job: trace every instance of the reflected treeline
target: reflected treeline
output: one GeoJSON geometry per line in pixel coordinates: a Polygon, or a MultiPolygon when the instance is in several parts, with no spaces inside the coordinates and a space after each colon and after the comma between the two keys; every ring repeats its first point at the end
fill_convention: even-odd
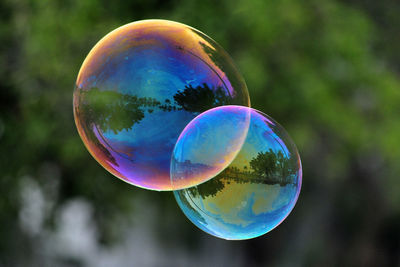
{"type": "Polygon", "coordinates": [[[134,124],[137,123],[143,119],[145,115],[145,109],[147,108],[150,113],[154,107],[160,106],[160,102],[153,98],[144,97],[142,98],[126,94],[122,94],[114,91],[101,91],[97,88],[91,88],[91,90],[86,91],[82,91],[81,98],[82,96],[81,109],[82,113],[89,122],[93,122],[104,132],[110,130],[114,132],[115,134],[125,129],[131,129],[134,124]]]}
{"type": "Polygon", "coordinates": [[[192,187],[188,189],[190,193],[193,197],[201,196],[203,199],[210,196],[216,196],[218,192],[222,191],[226,185],[233,183],[244,184],[248,183],[257,184],[276,185],[285,186],[290,184],[297,185],[297,162],[290,157],[286,157],[280,150],[276,153],[270,148],[267,152],[259,152],[256,157],[250,160],[249,166],[245,166],[241,169],[237,167],[233,166],[228,167],[217,176],[206,182],[195,187],[192,187]]]}
{"type": "Polygon", "coordinates": [[[177,106],[181,109],[191,112],[197,113],[201,113],[205,111],[218,106],[227,105],[232,101],[232,98],[226,94],[225,90],[221,86],[214,89],[210,88],[205,82],[202,86],[192,87],[192,85],[186,86],[183,91],[178,91],[173,97],[177,106]]]}
{"type": "Polygon", "coordinates": [[[291,182],[287,178],[296,172],[292,167],[292,163],[280,150],[278,153],[274,153],[272,149],[269,149],[269,151],[263,152],[259,152],[256,157],[252,159],[249,163],[252,171],[252,175],[260,177],[266,180],[266,181],[277,182],[282,186],[283,186],[291,182]]]}
{"type": "Polygon", "coordinates": [[[89,90],[78,90],[78,98],[80,102],[78,107],[76,107],[76,111],[82,121],[82,126],[87,136],[103,153],[109,161],[118,166],[116,161],[109,151],[102,143],[107,143],[102,133],[111,131],[115,134],[123,130],[130,130],[136,124],[145,118],[146,114],[151,114],[156,110],[166,112],[172,112],[180,110],[191,112],[197,115],[207,110],[218,106],[232,104],[232,99],[226,91],[221,87],[214,87],[204,84],[194,87],[191,85],[185,86],[184,90],[178,90],[172,99],[166,99],[162,102],[155,98],[147,97],[140,97],[115,91],[103,91],[96,87],[94,87],[89,90]],[[103,139],[101,143],[96,136],[93,127],[98,130],[98,135],[103,139]]]}
{"type": "Polygon", "coordinates": [[[231,104],[231,98],[222,87],[218,87],[214,88],[204,83],[204,84],[194,87],[191,85],[185,86],[184,90],[178,90],[173,97],[173,101],[169,99],[165,99],[163,103],[155,98],[147,97],[139,97],[114,91],[102,91],[95,87],[88,90],[82,90],[80,93],[81,100],[79,109],[87,122],[92,122],[104,132],[110,130],[116,133],[123,130],[128,130],[132,128],[134,124],[139,123],[145,116],[146,112],[151,113],[158,109],[165,112],[170,112],[179,110],[183,110],[194,113],[200,113],[218,106],[231,104]]]}

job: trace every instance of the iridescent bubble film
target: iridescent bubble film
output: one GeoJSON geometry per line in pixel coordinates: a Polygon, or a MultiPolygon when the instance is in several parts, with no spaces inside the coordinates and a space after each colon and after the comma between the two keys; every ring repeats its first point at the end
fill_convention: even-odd
{"type": "MultiPolygon", "coordinates": [[[[300,157],[294,144],[284,129],[270,117],[258,111],[249,108],[251,112],[250,123],[246,139],[240,151],[230,165],[215,177],[206,182],[196,186],[174,192],[177,201],[186,216],[198,227],[208,233],[224,239],[235,240],[254,238],[270,231],[282,222],[292,210],[297,200],[301,187],[302,173],[300,157]]],[[[187,139],[180,139],[176,145],[175,150],[184,145],[187,139]]],[[[218,120],[213,120],[214,127],[218,128],[218,120]]],[[[221,107],[213,110],[214,112],[227,107],[221,107]]],[[[215,131],[209,126],[208,130],[215,131]]],[[[196,123],[197,118],[191,122],[196,123]]],[[[212,113],[207,114],[211,117],[212,113]]]]}
{"type": "Polygon", "coordinates": [[[245,83],[228,54],[212,39],[195,29],[176,22],[161,20],[146,20],[125,25],[111,32],[98,42],[86,58],[79,72],[74,93],[74,115],[78,131],[87,148],[96,160],[111,173],[127,182],[140,187],[157,190],[171,190],[170,171],[171,154],[181,132],[190,121],[202,112],[221,105],[238,105],[249,106],[249,98],[245,83]]]}
{"type": "Polygon", "coordinates": [[[250,121],[250,113],[251,109],[241,106],[226,106],[223,108],[215,108],[201,114],[188,124],[179,137],[171,159],[171,181],[174,189],[181,189],[197,185],[212,178],[225,169],[232,161],[240,150],[246,137],[250,121]]]}

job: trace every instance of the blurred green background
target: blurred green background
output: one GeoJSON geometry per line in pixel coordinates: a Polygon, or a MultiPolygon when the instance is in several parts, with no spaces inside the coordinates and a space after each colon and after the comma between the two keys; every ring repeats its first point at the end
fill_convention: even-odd
{"type": "Polygon", "coordinates": [[[111,1],[77,0],[40,1],[0,0],[0,266],[345,266],[400,266],[400,52],[400,1],[345,0],[240,0],[236,1],[120,0],[111,1]],[[82,62],[94,44],[107,33],[117,27],[132,21],[150,18],[170,19],[190,25],[206,33],[222,45],[235,61],[247,82],[253,107],[270,115],[286,128],[298,146],[303,164],[303,186],[297,205],[289,217],[276,229],[264,236],[252,240],[236,242],[220,240],[202,232],[189,222],[180,210],[170,192],[157,193],[133,187],[115,178],[101,167],[89,154],[79,137],[74,124],[72,110],[72,96],[75,80],[82,62]]]}

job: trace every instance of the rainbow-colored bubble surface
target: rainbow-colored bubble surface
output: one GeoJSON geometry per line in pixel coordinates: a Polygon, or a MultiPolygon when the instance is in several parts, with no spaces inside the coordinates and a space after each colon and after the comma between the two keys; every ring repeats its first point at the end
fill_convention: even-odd
{"type": "Polygon", "coordinates": [[[178,139],[171,158],[171,180],[173,189],[182,189],[197,185],[214,177],[222,171],[233,161],[240,150],[246,138],[250,120],[250,108],[232,105],[221,108],[215,108],[202,113],[189,123],[182,132],[178,139]]]}
{"type": "MultiPolygon", "coordinates": [[[[241,108],[241,110],[250,110],[250,123],[245,141],[239,152],[230,165],[215,177],[208,181],[199,185],[180,190],[174,192],[177,202],[186,216],[199,228],[210,234],[224,239],[235,240],[247,239],[257,237],[270,231],[278,225],[286,218],[293,208],[299,195],[302,179],[302,171],[300,158],[295,145],[282,126],[266,115],[256,110],[248,108],[241,108]]],[[[198,117],[191,122],[191,127],[195,127],[197,123],[201,124],[203,120],[207,120],[211,125],[202,128],[204,135],[218,134],[219,120],[213,118],[220,113],[229,113],[232,107],[218,107],[198,117]]],[[[190,142],[197,139],[197,133],[190,135],[190,131],[185,137],[178,140],[174,150],[174,155],[179,154],[181,149],[191,149],[190,142]]],[[[208,161],[209,168],[220,163],[208,161]]],[[[219,140],[224,137],[215,135],[215,139],[219,140]]],[[[194,167],[196,162],[192,162],[194,167]]],[[[189,179],[192,177],[190,172],[189,179]]],[[[207,154],[202,157],[206,158],[207,154]]]]}
{"type": "Polygon", "coordinates": [[[199,31],[183,24],[164,20],[146,20],[125,25],[111,32],[98,42],[87,56],[79,72],[74,93],[74,117],[79,134],[90,153],[104,168],[119,178],[133,185],[154,190],[171,190],[170,167],[172,151],[181,132],[190,121],[201,113],[218,106],[229,105],[249,106],[249,97],[245,83],[228,54],[212,39],[199,31]]]}

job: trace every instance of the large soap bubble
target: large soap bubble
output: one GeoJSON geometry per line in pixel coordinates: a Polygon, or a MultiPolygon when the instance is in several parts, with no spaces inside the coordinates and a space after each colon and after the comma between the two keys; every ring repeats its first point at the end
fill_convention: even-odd
{"type": "MultiPolygon", "coordinates": [[[[301,188],[302,172],[300,157],[294,144],[282,126],[266,115],[253,109],[245,108],[251,110],[250,124],[248,130],[247,136],[240,151],[230,165],[217,176],[206,182],[196,186],[174,192],[177,202],[187,217],[198,227],[208,233],[221,238],[234,240],[254,238],[270,231],[282,222],[292,210],[297,200],[301,188]]],[[[219,107],[198,118],[204,120],[208,118],[215,128],[219,127],[218,120],[213,120],[213,114],[228,107],[219,107]]],[[[181,147],[185,147],[185,140],[191,140],[187,137],[177,142],[174,153],[178,152],[181,147]]],[[[212,132],[202,133],[206,135],[216,131],[209,127],[204,129],[212,132]]],[[[196,125],[197,118],[190,123],[196,125]]]]}
{"type": "Polygon", "coordinates": [[[78,131],[87,148],[96,160],[111,173],[127,182],[140,187],[157,190],[171,190],[170,173],[171,155],[178,136],[188,123],[199,114],[209,109],[223,105],[238,105],[249,106],[249,98],[245,83],[228,54],[211,38],[193,28],[176,22],[161,20],[146,20],[125,25],[113,31],[100,40],[85,59],[78,76],[74,93],[74,115],[78,131]]]}

